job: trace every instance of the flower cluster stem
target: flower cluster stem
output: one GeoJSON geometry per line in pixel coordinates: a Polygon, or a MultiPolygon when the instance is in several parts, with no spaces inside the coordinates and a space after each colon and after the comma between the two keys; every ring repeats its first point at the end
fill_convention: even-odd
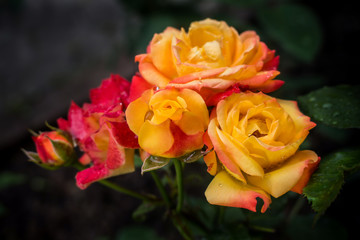
{"type": "Polygon", "coordinates": [[[178,189],[178,194],[176,212],[179,213],[180,213],[182,209],[184,197],[183,178],[183,171],[181,163],[178,159],[174,159],[173,161],[174,163],[176,174],[176,178],[178,189]]]}
{"type": "Polygon", "coordinates": [[[153,202],[153,199],[150,198],[146,196],[133,191],[116,184],[111,182],[107,180],[101,180],[97,182],[118,192],[122,193],[135,198],[142,200],[146,202],[153,202]]]}
{"type": "Polygon", "coordinates": [[[169,197],[165,189],[158,176],[155,172],[156,171],[150,171],[150,172],[157,187],[167,207],[170,208],[171,206],[171,202],[169,197]]]}
{"type": "MultiPolygon", "coordinates": [[[[107,180],[101,180],[97,182],[107,187],[123,194],[142,200],[146,202],[154,202],[154,199],[151,198],[147,196],[143,195],[131,190],[114,183],[107,180]]],[[[85,169],[85,167],[79,163],[75,162],[72,165],[70,165],[80,171],[84,169],[85,169]]]]}

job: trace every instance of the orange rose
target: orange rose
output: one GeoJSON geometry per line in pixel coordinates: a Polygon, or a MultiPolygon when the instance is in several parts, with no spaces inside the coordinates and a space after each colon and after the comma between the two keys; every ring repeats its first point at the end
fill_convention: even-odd
{"type": "Polygon", "coordinates": [[[291,190],[300,193],[319,162],[319,159],[315,152],[307,150],[298,152],[299,145],[305,140],[309,132],[315,125],[310,119],[299,111],[296,102],[276,99],[261,93],[246,92],[234,94],[224,100],[220,101],[212,113],[208,129],[208,137],[205,144],[215,150],[204,158],[208,166],[208,171],[215,177],[208,187],[205,193],[208,201],[212,204],[246,208],[256,212],[256,197],[262,198],[264,202],[262,213],[266,210],[271,201],[270,196],[278,197],[291,190]]]}
{"type": "Polygon", "coordinates": [[[187,89],[178,90],[176,89],[166,89],[155,92],[151,89],[144,92],[141,97],[130,103],[126,111],[126,117],[129,127],[138,137],[138,141],[141,148],[152,155],[166,157],[178,157],[203,147],[203,135],[207,127],[209,120],[208,111],[204,101],[199,94],[194,91],[187,89]]]}
{"type": "Polygon", "coordinates": [[[275,52],[268,49],[265,43],[261,42],[258,35],[253,31],[246,31],[240,34],[233,28],[228,26],[225,22],[209,19],[192,23],[187,33],[183,29],[179,30],[169,27],[163,32],[159,34],[155,34],[148,48],[148,53],[135,56],[135,60],[139,62],[139,71],[146,81],[160,88],[171,87],[192,89],[198,91],[205,99],[212,95],[225,90],[235,84],[240,84],[247,87],[252,90],[261,90],[265,92],[270,92],[279,88],[283,83],[283,81],[277,80],[272,80],[280,73],[276,71],[279,60],[278,57],[274,57],[275,52]]]}

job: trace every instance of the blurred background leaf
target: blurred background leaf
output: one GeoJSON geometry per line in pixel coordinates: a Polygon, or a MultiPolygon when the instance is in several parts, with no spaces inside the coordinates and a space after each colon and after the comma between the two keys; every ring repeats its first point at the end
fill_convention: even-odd
{"type": "Polygon", "coordinates": [[[117,235],[116,240],[130,240],[134,239],[149,240],[163,240],[163,238],[159,237],[155,230],[149,227],[141,225],[135,225],[131,226],[128,226],[125,228],[117,235]]]}
{"type": "Polygon", "coordinates": [[[360,89],[360,85],[338,85],[340,86],[328,87],[323,87],[304,96],[298,97],[299,101],[300,107],[306,115],[310,116],[314,121],[321,122],[332,127],[343,128],[360,128],[360,100],[359,95],[360,89]]]}
{"type": "Polygon", "coordinates": [[[298,59],[308,63],[313,61],[321,46],[322,40],[322,29],[316,15],[312,11],[311,9],[299,4],[286,4],[265,8],[263,8],[258,11],[257,16],[261,25],[269,35],[271,37],[278,42],[279,46],[284,48],[288,52],[298,59]]]}

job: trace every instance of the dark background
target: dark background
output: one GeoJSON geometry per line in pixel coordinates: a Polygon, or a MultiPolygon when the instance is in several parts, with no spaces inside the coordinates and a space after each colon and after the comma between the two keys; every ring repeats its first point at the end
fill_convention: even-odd
{"type": "MultiPolygon", "coordinates": [[[[187,29],[191,21],[204,19],[208,17],[226,21],[240,32],[249,29],[255,29],[270,49],[275,49],[280,56],[279,79],[285,80],[285,85],[273,95],[291,99],[326,85],[331,86],[339,84],[358,84],[359,50],[358,44],[359,22],[358,12],[352,1],[346,0],[333,4],[328,2],[285,0],[257,1],[207,0],[198,1],[178,0],[131,1],[111,0],[0,0],[0,143],[1,154],[0,181],[0,239],[95,239],[125,239],[124,230],[138,224],[132,220],[131,213],[141,202],[95,184],[84,191],[79,190],[74,183],[75,169],[48,171],[29,163],[20,149],[35,150],[27,129],[45,130],[45,120],[54,125],[57,117],[65,117],[71,100],[80,105],[88,100],[88,92],[113,72],[130,80],[136,70],[135,55],[144,52],[154,33],[163,31],[167,25],[187,29]],[[295,17],[289,14],[287,22],[270,11],[273,7],[281,9],[290,5],[306,12],[295,17]],[[271,22],[278,22],[290,26],[285,33],[278,30],[271,22]],[[300,26],[305,26],[305,35],[302,40],[297,34],[303,31],[300,26]]],[[[337,221],[352,240],[360,223],[356,197],[360,177],[354,176],[345,184],[339,197],[326,213],[328,217],[337,221]]],[[[357,145],[358,130],[337,130],[320,125],[311,132],[309,144],[321,157],[338,148],[357,145]]],[[[141,176],[138,170],[133,174],[118,177],[113,180],[131,186],[134,190],[157,192],[149,176],[141,176]]],[[[162,214],[154,215],[152,220],[142,224],[156,230],[157,234],[165,239],[179,239],[169,222],[164,222],[162,214]]],[[[207,185],[197,187],[203,192],[207,185]]]]}

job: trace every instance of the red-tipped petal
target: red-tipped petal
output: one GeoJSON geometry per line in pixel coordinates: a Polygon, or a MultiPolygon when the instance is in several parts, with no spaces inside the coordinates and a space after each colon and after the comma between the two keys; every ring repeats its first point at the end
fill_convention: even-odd
{"type": "Polygon", "coordinates": [[[318,157],[318,161],[314,162],[312,162],[308,161],[307,163],[308,165],[304,168],[302,177],[300,179],[297,183],[291,190],[292,191],[297,193],[302,194],[303,190],[303,188],[307,185],[310,178],[315,170],[317,169],[320,162],[320,157],[318,157]]]}
{"type": "Polygon", "coordinates": [[[277,56],[275,57],[269,61],[264,64],[262,70],[263,71],[277,70],[279,63],[280,60],[278,59],[281,57],[277,56]]]}
{"type": "Polygon", "coordinates": [[[205,192],[205,196],[210,204],[225,206],[243,208],[247,209],[251,211],[256,212],[257,198],[261,198],[264,203],[261,209],[261,212],[264,213],[268,207],[271,202],[271,198],[267,193],[260,189],[256,187],[249,185],[237,180],[229,175],[226,171],[222,171],[217,174],[209,185],[205,192]]]}
{"type": "Polygon", "coordinates": [[[179,77],[174,79],[169,83],[177,83],[177,84],[181,83],[181,84],[190,82],[191,81],[204,79],[211,78],[215,77],[226,70],[228,68],[215,68],[217,69],[212,69],[199,72],[192,73],[185,76],[179,77]]]}
{"type": "Polygon", "coordinates": [[[77,186],[81,189],[85,189],[86,188],[92,183],[101,179],[105,178],[109,173],[109,169],[105,168],[104,165],[100,164],[102,165],[94,165],[94,166],[81,171],[76,174],[76,182],[77,186]]]}
{"type": "Polygon", "coordinates": [[[141,96],[143,92],[154,87],[155,86],[151,84],[146,81],[140,74],[135,74],[137,75],[134,75],[131,82],[130,91],[129,101],[131,102],[135,100],[141,96]]]}
{"type": "Polygon", "coordinates": [[[264,84],[264,85],[261,90],[261,91],[265,93],[269,93],[275,91],[281,87],[285,82],[281,80],[271,80],[267,82],[269,83],[268,84],[264,84]]]}
{"type": "Polygon", "coordinates": [[[111,126],[111,130],[117,142],[122,146],[128,148],[140,148],[139,144],[138,143],[138,137],[130,130],[128,125],[126,121],[121,121],[123,122],[110,122],[111,126]]]}
{"type": "Polygon", "coordinates": [[[125,79],[118,75],[112,74],[109,78],[102,81],[101,85],[97,88],[90,90],[90,97],[92,104],[99,105],[103,105],[104,107],[109,106],[120,103],[126,104],[126,107],[129,103],[129,95],[130,83],[125,79]]]}

